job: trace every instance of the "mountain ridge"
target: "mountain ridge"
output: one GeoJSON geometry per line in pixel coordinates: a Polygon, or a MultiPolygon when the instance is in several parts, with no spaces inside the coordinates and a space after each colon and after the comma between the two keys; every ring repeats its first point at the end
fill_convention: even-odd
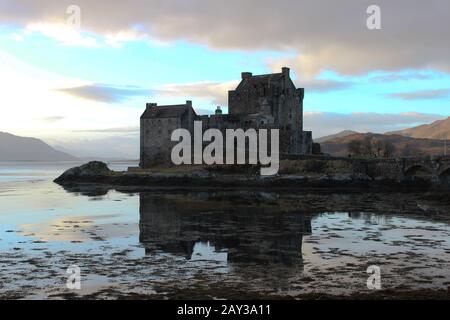
{"type": "Polygon", "coordinates": [[[38,138],[17,136],[9,133],[0,131],[0,161],[45,161],[54,162],[63,161],[76,161],[80,159],[67,153],[57,150],[38,138]]]}
{"type": "Polygon", "coordinates": [[[350,154],[349,145],[352,141],[359,141],[364,145],[365,141],[369,140],[372,141],[373,148],[376,148],[376,143],[379,142],[383,143],[388,142],[394,146],[395,150],[392,156],[399,157],[412,157],[438,155],[444,155],[444,141],[437,139],[418,138],[408,137],[397,134],[392,134],[358,133],[343,137],[339,137],[325,142],[321,144],[322,152],[334,156],[347,156],[350,154]]]}
{"type": "Polygon", "coordinates": [[[314,138],[314,142],[319,143],[323,143],[327,141],[334,140],[332,139],[344,137],[350,135],[359,133],[359,132],[351,130],[344,130],[334,134],[328,135],[315,139],[314,138]]]}
{"type": "Polygon", "coordinates": [[[416,138],[435,139],[442,140],[446,138],[450,140],[450,117],[435,121],[432,123],[418,126],[401,130],[395,131],[386,132],[385,134],[389,135],[393,134],[397,134],[408,137],[416,138]]]}

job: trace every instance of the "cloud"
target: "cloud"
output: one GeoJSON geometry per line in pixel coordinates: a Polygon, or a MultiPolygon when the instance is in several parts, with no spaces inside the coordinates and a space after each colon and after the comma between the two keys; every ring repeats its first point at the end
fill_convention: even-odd
{"type": "Polygon", "coordinates": [[[73,87],[56,89],[56,91],[62,92],[73,96],[85,99],[90,100],[109,103],[120,102],[124,100],[132,97],[137,96],[149,95],[152,91],[132,86],[125,86],[121,87],[102,84],[91,84],[89,85],[85,85],[73,87]]]}
{"type": "MultiPolygon", "coordinates": [[[[126,33],[132,31],[144,37],[163,42],[184,40],[218,49],[237,50],[273,50],[294,52],[296,56],[272,64],[272,68],[279,69],[279,63],[293,66],[300,75],[311,78],[326,69],[345,74],[362,74],[375,70],[397,71],[404,69],[432,68],[448,72],[450,68],[450,41],[445,41],[450,25],[448,15],[450,4],[449,0],[378,0],[377,5],[381,7],[382,30],[368,30],[366,23],[368,6],[373,4],[373,0],[342,0],[338,1],[320,0],[230,0],[226,2],[203,0],[151,0],[147,1],[135,0],[124,1],[112,0],[106,4],[100,1],[78,0],[77,4],[81,9],[81,27],[83,31],[96,33],[101,35],[126,33]]],[[[67,23],[66,9],[72,1],[34,0],[0,1],[0,19],[1,23],[26,25],[51,22],[67,23]]]]}
{"type": "Polygon", "coordinates": [[[428,80],[433,78],[437,76],[434,74],[423,72],[399,72],[397,73],[389,73],[381,75],[378,75],[370,78],[371,81],[382,82],[392,82],[401,81],[422,80],[428,80]]]}
{"type": "Polygon", "coordinates": [[[349,88],[352,84],[352,82],[348,81],[337,81],[317,79],[310,79],[312,80],[300,81],[296,82],[297,87],[301,87],[306,89],[305,90],[308,92],[320,92],[320,93],[338,90],[349,88]]]}
{"type": "Polygon", "coordinates": [[[85,36],[80,32],[74,28],[62,23],[33,23],[26,26],[26,33],[30,34],[36,32],[40,33],[45,36],[56,40],[60,43],[65,46],[78,47],[87,47],[96,48],[101,47],[97,40],[93,37],[89,36],[85,36]]]}
{"type": "Polygon", "coordinates": [[[18,42],[23,42],[25,39],[23,35],[16,33],[15,33],[11,35],[10,38],[15,41],[18,42]]]}
{"type": "MultiPolygon", "coordinates": [[[[143,111],[144,106],[134,105],[133,101],[121,103],[105,103],[94,100],[86,100],[82,101],[74,96],[57,90],[60,88],[75,88],[90,85],[87,82],[49,72],[27,64],[20,60],[0,50],[0,86],[2,90],[2,105],[7,108],[7,112],[2,112],[0,119],[0,128],[4,131],[23,136],[32,136],[46,140],[52,137],[63,139],[72,139],[84,137],[91,137],[92,133],[74,133],[73,130],[85,130],[95,128],[112,128],[138,126],[139,118],[143,111]]],[[[140,89],[133,87],[123,87],[127,89],[140,89]]]]}
{"type": "Polygon", "coordinates": [[[416,100],[422,100],[439,99],[448,97],[450,94],[450,89],[437,89],[435,90],[426,90],[410,92],[396,93],[392,93],[387,95],[390,97],[409,101],[416,100]]]}
{"type": "Polygon", "coordinates": [[[119,127],[115,128],[97,129],[73,130],[75,131],[73,132],[95,133],[109,133],[107,134],[114,133],[136,134],[139,133],[140,129],[139,127],[119,127]]]}
{"type": "Polygon", "coordinates": [[[164,85],[156,91],[163,96],[179,97],[188,98],[195,97],[207,100],[212,104],[223,106],[228,105],[228,91],[236,88],[240,81],[218,82],[214,82],[207,81],[203,82],[199,82],[178,84],[172,84],[164,85]]]}
{"type": "Polygon", "coordinates": [[[404,113],[394,114],[372,113],[352,113],[348,114],[325,112],[305,112],[304,119],[305,130],[312,130],[315,138],[337,133],[344,130],[352,130],[360,132],[371,132],[382,133],[401,129],[435,121],[446,117],[441,115],[418,113],[404,113]]]}
{"type": "MultiPolygon", "coordinates": [[[[73,47],[100,48],[106,45],[111,47],[120,48],[126,42],[142,40],[147,40],[146,36],[131,29],[129,30],[122,30],[115,32],[110,32],[103,34],[104,38],[100,39],[91,32],[85,32],[72,26],[63,23],[47,22],[40,22],[27,25],[24,34],[29,35],[35,33],[39,33],[47,37],[55,40],[64,46],[73,47]]],[[[20,42],[25,40],[24,36],[19,34],[14,34],[12,37],[13,40],[20,42]]],[[[153,41],[152,43],[156,45],[162,45],[164,42],[153,41]]]]}
{"type": "MultiPolygon", "coordinates": [[[[185,99],[193,99],[193,97],[206,100],[213,105],[228,106],[228,91],[233,90],[237,87],[240,81],[236,80],[237,81],[219,82],[206,81],[190,83],[174,84],[165,85],[156,90],[156,93],[162,96],[173,97],[179,97],[185,99]]],[[[336,90],[344,89],[351,86],[352,82],[326,80],[313,79],[305,81],[299,81],[296,85],[299,87],[303,87],[309,92],[326,92],[336,90]]],[[[207,110],[201,110],[201,113],[210,113],[215,111],[207,110]]]]}
{"type": "Polygon", "coordinates": [[[47,117],[41,118],[42,121],[46,123],[52,123],[60,121],[65,119],[65,117],[63,116],[49,116],[51,117],[47,117]]]}
{"type": "Polygon", "coordinates": [[[119,31],[116,33],[110,33],[106,34],[106,36],[105,43],[110,46],[118,48],[122,47],[123,44],[130,41],[135,41],[145,39],[145,36],[141,35],[138,33],[132,30],[127,30],[123,31],[119,31]]]}

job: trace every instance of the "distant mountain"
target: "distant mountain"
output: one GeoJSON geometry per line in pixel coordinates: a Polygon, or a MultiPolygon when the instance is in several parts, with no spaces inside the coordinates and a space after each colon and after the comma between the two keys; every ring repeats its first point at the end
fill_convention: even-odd
{"type": "Polygon", "coordinates": [[[74,154],[83,159],[108,160],[120,160],[139,159],[139,136],[126,136],[122,137],[118,136],[113,136],[115,137],[104,138],[62,141],[60,140],[49,140],[50,144],[57,149],[70,154],[74,154]]]}
{"type": "Polygon", "coordinates": [[[314,142],[318,143],[322,143],[328,141],[338,138],[345,137],[353,134],[357,134],[358,132],[350,130],[345,130],[338,133],[326,136],[316,139],[314,139],[314,142]]]}
{"type": "MultiPolygon", "coordinates": [[[[422,139],[402,136],[402,135],[375,134],[371,133],[357,133],[354,134],[336,138],[325,142],[321,144],[322,152],[336,156],[348,156],[350,152],[349,152],[348,147],[349,143],[356,140],[360,141],[364,141],[367,139],[371,139],[373,145],[375,145],[377,141],[388,141],[394,145],[395,149],[394,155],[397,157],[403,157],[401,156],[409,157],[427,155],[442,155],[444,152],[444,141],[436,139],[422,139]]],[[[449,145],[448,152],[450,152],[450,143],[449,145]]]]}
{"type": "Polygon", "coordinates": [[[450,117],[443,120],[439,120],[434,122],[430,124],[423,125],[403,130],[390,132],[385,134],[396,134],[408,137],[418,138],[435,139],[446,139],[444,138],[450,139],[450,117]]]}
{"type": "Polygon", "coordinates": [[[53,148],[41,140],[35,138],[21,137],[13,135],[8,133],[0,132],[0,161],[74,161],[79,159],[69,154],[59,151],[53,148]]]}

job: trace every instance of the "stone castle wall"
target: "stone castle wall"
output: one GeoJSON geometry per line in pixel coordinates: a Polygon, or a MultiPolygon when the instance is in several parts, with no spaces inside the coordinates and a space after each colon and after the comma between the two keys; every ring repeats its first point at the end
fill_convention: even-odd
{"type": "Polygon", "coordinates": [[[165,106],[158,106],[149,103],[148,108],[141,118],[141,167],[148,167],[157,163],[170,163],[171,150],[177,142],[171,142],[171,134],[174,129],[185,128],[193,134],[194,121],[203,121],[203,131],[213,128],[218,129],[225,133],[225,129],[280,129],[280,153],[287,154],[311,154],[313,149],[312,133],[308,131],[303,131],[303,110],[304,88],[297,89],[291,79],[288,68],[283,68],[281,73],[258,76],[254,76],[250,73],[243,73],[241,82],[235,90],[229,92],[229,114],[219,114],[208,116],[196,115],[191,102],[187,101],[185,105],[165,106]]]}

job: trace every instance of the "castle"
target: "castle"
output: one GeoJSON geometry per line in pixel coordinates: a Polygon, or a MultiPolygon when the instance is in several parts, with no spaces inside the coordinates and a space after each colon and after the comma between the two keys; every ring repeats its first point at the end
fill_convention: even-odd
{"type": "Polygon", "coordinates": [[[194,121],[202,121],[203,131],[213,128],[223,131],[227,129],[280,129],[280,154],[311,154],[313,150],[312,132],[303,130],[303,110],[304,88],[296,88],[290,76],[290,68],[283,67],[281,73],[257,75],[247,72],[242,72],[242,80],[235,90],[228,92],[228,114],[223,114],[219,106],[214,115],[197,115],[193,108],[191,101],[178,105],[159,106],[155,103],[148,103],[145,110],[140,119],[140,167],[146,168],[159,163],[170,163],[171,150],[177,142],[171,142],[171,134],[175,129],[184,128],[193,133],[194,127],[194,121]]]}

